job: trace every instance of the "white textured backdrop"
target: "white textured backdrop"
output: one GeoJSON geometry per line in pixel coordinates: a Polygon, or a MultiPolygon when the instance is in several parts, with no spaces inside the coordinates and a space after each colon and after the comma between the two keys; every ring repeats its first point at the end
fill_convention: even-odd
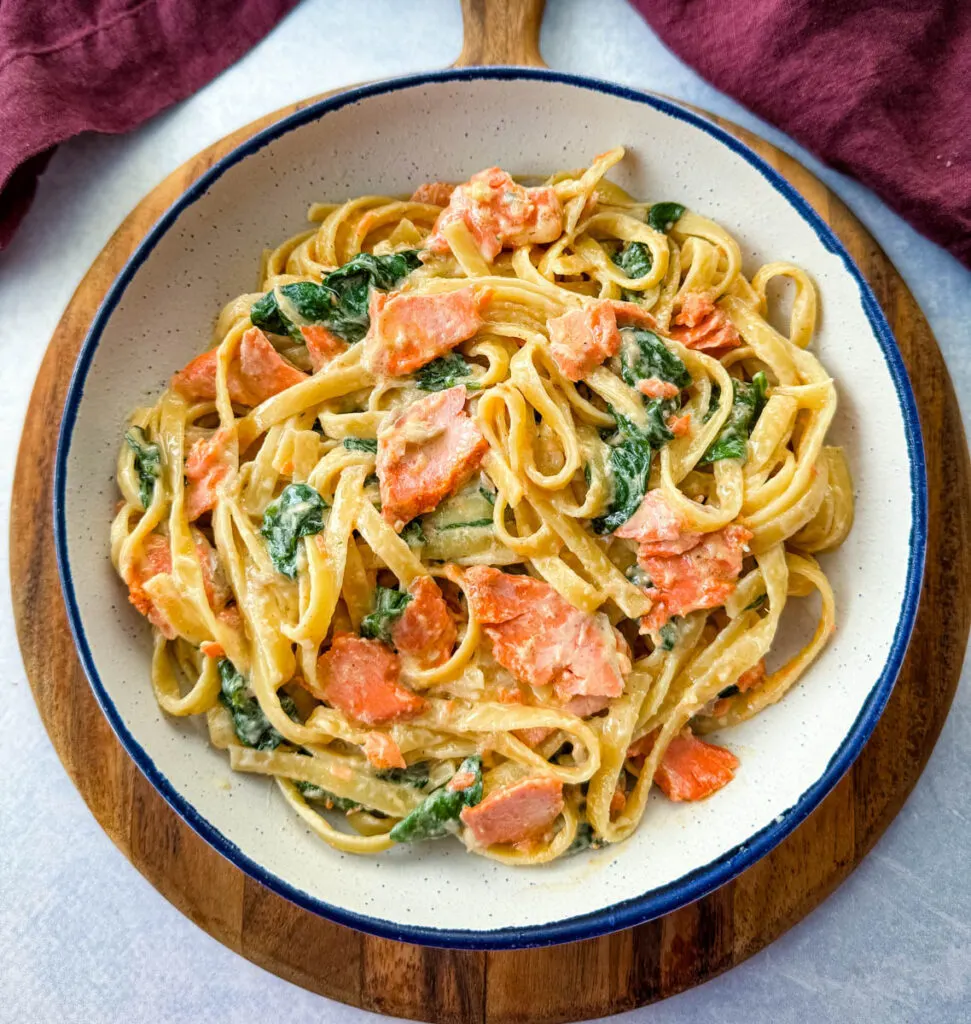
{"type": "MultiPolygon", "coordinates": [[[[163,1024],[204,1021],[209,1024],[279,1016],[294,1024],[313,1021],[363,1024],[381,1019],[297,989],[232,954],[181,916],[139,876],[96,825],[56,758],[35,710],[17,649],[7,584],[0,596],[0,858],[0,1020],[28,1024],[163,1024]]],[[[458,55],[461,33],[458,0],[307,0],[252,52],[204,90],[127,137],[86,137],[61,147],[43,178],[37,200],[13,245],[0,256],[0,516],[6,522],[16,447],[29,393],[48,338],[82,274],[132,205],[177,165],[229,131],[284,104],[344,84],[442,66],[458,55]]],[[[717,980],[662,1004],[614,1018],[618,1023],[833,1024],[918,1022],[954,1024],[971,1020],[971,744],[971,692],[967,670],[942,737],[914,794],[872,854],[826,903],[770,948],[717,980]]],[[[541,45],[550,66],[664,92],[743,123],[803,160],[852,206],[897,264],[927,315],[948,361],[968,427],[971,406],[971,275],[941,250],[921,238],[864,188],[821,167],[794,144],[746,113],[670,55],[624,0],[548,0],[541,45]]],[[[8,579],[6,529],[0,536],[0,573],[8,579]]]]}

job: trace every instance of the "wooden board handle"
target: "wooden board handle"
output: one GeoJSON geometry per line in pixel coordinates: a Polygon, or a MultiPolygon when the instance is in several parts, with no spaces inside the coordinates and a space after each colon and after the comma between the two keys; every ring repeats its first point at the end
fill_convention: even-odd
{"type": "Polygon", "coordinates": [[[463,30],[463,48],[454,66],[459,67],[474,65],[521,65],[539,67],[547,67],[539,49],[539,36],[545,0],[462,0],[463,30]]]}

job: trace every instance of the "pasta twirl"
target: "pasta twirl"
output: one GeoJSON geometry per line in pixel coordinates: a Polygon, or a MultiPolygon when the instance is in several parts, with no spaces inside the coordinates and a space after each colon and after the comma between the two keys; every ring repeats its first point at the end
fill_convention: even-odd
{"type": "Polygon", "coordinates": [[[732,780],[740,764],[729,748],[699,738],[745,720],[785,696],[829,639],[836,617],[832,591],[813,553],[837,548],[853,524],[852,480],[842,450],[825,443],[837,404],[834,384],[810,349],[818,311],[814,285],[800,268],[774,261],[745,277],[738,245],[724,228],[676,203],[635,200],[604,176],[625,154],[615,148],[586,168],[528,187],[493,167],[460,184],[424,183],[410,199],[376,196],[311,207],[312,227],[263,256],[258,290],[230,301],[216,320],[214,346],[177,372],[156,405],[133,414],[117,462],[122,502],[111,529],[111,560],[155,634],[151,681],[161,709],[173,716],[205,714],[211,740],[239,771],[274,776],[288,805],[326,844],[351,853],[376,854],[400,844],[456,835],[470,851],[513,864],[543,864],[580,849],[624,840],[641,825],[654,787],[673,800],[705,799],[732,780]],[[819,591],[822,611],[814,637],[789,663],[765,668],[787,603],[819,591]],[[769,322],[767,287],[777,276],[793,281],[796,290],[786,334],[769,322]]]}

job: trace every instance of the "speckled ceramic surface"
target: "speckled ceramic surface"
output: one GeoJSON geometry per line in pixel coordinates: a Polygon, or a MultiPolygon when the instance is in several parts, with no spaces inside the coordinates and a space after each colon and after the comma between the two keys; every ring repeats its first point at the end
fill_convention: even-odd
{"type": "MultiPolygon", "coordinates": [[[[832,235],[784,183],[734,140],[679,108],[625,90],[545,72],[471,70],[417,78],[358,91],[301,112],[250,142],[203,178],[149,235],[105,303],[82,354],[67,405],[58,458],[56,522],[62,577],[82,660],[107,715],[136,762],[189,822],[242,868],[295,901],[342,922],[393,937],[444,945],[511,946],[583,937],[637,922],[695,898],[744,868],[802,820],[852,762],[886,700],[909,634],[923,563],[923,472],[918,425],[905,375],[877,305],[832,235]],[[469,855],[456,843],[426,844],[366,860],[336,853],[308,834],[286,808],[269,780],[233,774],[197,724],[163,718],[149,685],[150,637],[108,561],[108,529],[115,499],[114,466],[121,430],[131,408],[160,392],[171,372],[207,347],[213,318],[226,300],[253,287],[261,250],[304,228],[307,204],[372,192],[401,193],[430,178],[458,180],[491,163],[525,175],[584,165],[592,156],[621,142],[630,155],[611,175],[636,196],[677,200],[721,222],[740,241],[747,271],[770,259],[791,260],[807,269],[820,288],[822,316],[814,348],[837,381],[841,407],[829,436],[847,449],[857,491],[857,524],[842,550],[822,560],[836,591],[839,631],[799,687],[780,704],[723,737],[743,761],[735,783],[701,805],[677,805],[655,797],[637,834],[624,844],[539,869],[512,869],[469,855]]],[[[804,641],[813,621],[794,609],[786,615],[778,655],[804,641]]]]}

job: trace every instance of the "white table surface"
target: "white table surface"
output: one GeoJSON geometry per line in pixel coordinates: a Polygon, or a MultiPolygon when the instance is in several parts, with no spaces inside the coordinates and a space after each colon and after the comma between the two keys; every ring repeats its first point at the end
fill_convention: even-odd
{"type": "MultiPolygon", "coordinates": [[[[0,778],[0,980],[0,1020],[27,1024],[221,1022],[273,1019],[361,1024],[382,1019],[305,992],[254,966],[218,944],[175,910],[132,868],[95,822],[66,776],[44,732],[25,678],[14,631],[7,584],[0,587],[0,778]]],[[[203,91],[127,137],[89,136],[61,146],[41,183],[38,198],[12,246],[0,256],[0,514],[6,522],[15,455],[29,393],[48,338],[83,273],[129,209],[173,168],[232,129],[285,104],[344,84],[444,66],[459,53],[461,33],[458,0],[307,0],[262,43],[203,91]]],[[[696,990],[615,1019],[619,1022],[750,1024],[971,1022],[971,692],[967,669],[942,737],[912,797],[875,849],[844,885],[802,923],[753,959],[696,990]]],[[[542,50],[550,66],[667,93],[751,127],[805,162],[850,204],[897,264],[921,304],[944,352],[969,424],[971,397],[971,275],[941,250],[919,236],[864,188],[819,166],[803,150],[708,86],[665,50],[625,0],[548,0],[542,50]]],[[[0,574],[8,580],[7,529],[0,540],[0,574]]]]}

